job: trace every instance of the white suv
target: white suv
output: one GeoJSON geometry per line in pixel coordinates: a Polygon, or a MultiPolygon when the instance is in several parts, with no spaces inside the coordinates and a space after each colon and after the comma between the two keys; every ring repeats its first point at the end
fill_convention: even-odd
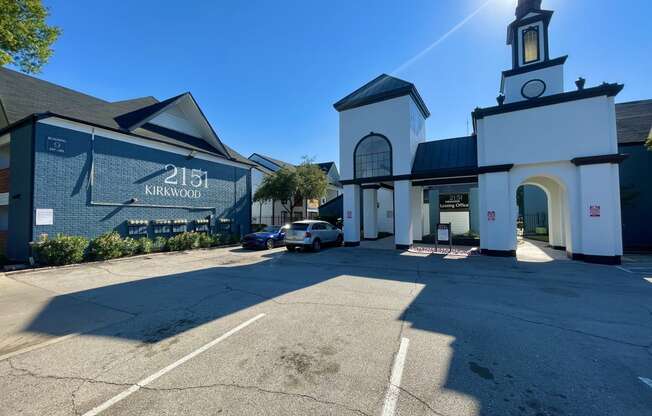
{"type": "Polygon", "coordinates": [[[298,247],[308,248],[318,252],[324,244],[333,244],[340,246],[343,240],[343,235],[342,231],[329,223],[324,221],[310,220],[304,221],[298,221],[291,224],[289,229],[286,233],[285,240],[285,244],[288,251],[293,251],[298,247]]]}

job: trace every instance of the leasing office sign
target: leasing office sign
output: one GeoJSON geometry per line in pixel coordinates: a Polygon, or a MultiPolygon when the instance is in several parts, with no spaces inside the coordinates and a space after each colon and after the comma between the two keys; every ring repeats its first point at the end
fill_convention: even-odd
{"type": "Polygon", "coordinates": [[[446,212],[457,211],[469,211],[469,193],[455,193],[453,194],[440,194],[439,199],[439,205],[440,211],[446,212]]]}

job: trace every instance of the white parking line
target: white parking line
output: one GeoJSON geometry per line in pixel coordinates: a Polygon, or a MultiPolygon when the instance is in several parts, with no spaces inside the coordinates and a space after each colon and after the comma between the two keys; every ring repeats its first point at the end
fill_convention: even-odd
{"type": "Polygon", "coordinates": [[[633,274],[633,272],[627,268],[621,266],[617,266],[615,267],[623,271],[628,273],[633,274]]]}
{"type": "Polygon", "coordinates": [[[652,388],[652,379],[645,378],[643,377],[639,377],[639,380],[646,384],[647,385],[652,388]]]}
{"type": "Polygon", "coordinates": [[[386,395],[382,415],[385,416],[394,416],[396,411],[396,406],[400,392],[400,386],[409,343],[409,339],[405,338],[402,338],[398,353],[397,353],[392,370],[390,381],[386,395]]]}
{"type": "Polygon", "coordinates": [[[98,406],[87,412],[82,416],[95,416],[139,390],[141,388],[146,386],[170,371],[207,350],[261,318],[266,315],[262,313],[230,330],[224,334],[171,364],[148,377],[138,382],[122,392],[98,406]]]}

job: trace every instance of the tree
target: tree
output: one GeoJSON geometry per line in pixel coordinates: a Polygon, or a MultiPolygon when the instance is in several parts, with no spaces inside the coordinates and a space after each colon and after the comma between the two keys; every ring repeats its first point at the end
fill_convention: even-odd
{"type": "Polygon", "coordinates": [[[328,181],[323,171],[308,158],[305,156],[303,161],[298,167],[284,167],[272,174],[265,177],[261,185],[255,192],[254,197],[254,202],[276,201],[280,201],[286,211],[293,217],[294,207],[304,199],[317,199],[324,196],[328,185],[328,181]]]}
{"type": "Polygon", "coordinates": [[[0,0],[0,65],[12,64],[16,65],[23,71],[27,73],[37,73],[48,60],[54,51],[50,47],[56,40],[60,34],[60,28],[47,25],[46,19],[49,15],[48,9],[43,6],[41,0],[0,0]]]}

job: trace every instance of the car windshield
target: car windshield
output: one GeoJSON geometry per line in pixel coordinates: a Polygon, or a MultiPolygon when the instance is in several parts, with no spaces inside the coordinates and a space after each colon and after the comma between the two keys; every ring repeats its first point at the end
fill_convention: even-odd
{"type": "Polygon", "coordinates": [[[293,223],[290,228],[291,230],[306,231],[308,228],[309,224],[307,223],[293,223]]]}
{"type": "Polygon", "coordinates": [[[265,232],[274,233],[278,231],[279,231],[280,227],[278,226],[267,226],[261,231],[265,232]]]}

